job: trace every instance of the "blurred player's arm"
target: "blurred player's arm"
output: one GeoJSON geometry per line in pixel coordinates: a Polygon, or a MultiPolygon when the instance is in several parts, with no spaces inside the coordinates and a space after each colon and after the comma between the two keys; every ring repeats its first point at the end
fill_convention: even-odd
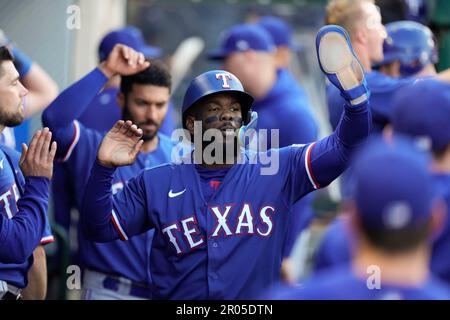
{"type": "Polygon", "coordinates": [[[45,109],[56,97],[58,93],[58,87],[56,83],[42,67],[33,61],[15,46],[13,46],[12,51],[15,59],[14,63],[20,75],[20,80],[27,89],[28,93],[25,104],[25,117],[28,118],[45,109]]]}
{"type": "Polygon", "coordinates": [[[90,177],[87,184],[80,217],[82,227],[87,236],[92,240],[98,242],[108,242],[118,239],[127,240],[131,236],[142,233],[153,227],[147,216],[149,210],[146,198],[144,175],[145,171],[129,181],[124,189],[113,197],[112,192],[112,179],[116,167],[129,165],[134,162],[142,144],[142,131],[130,122],[118,121],[112,129],[107,133],[98,150],[97,159],[92,168],[90,177]]]}
{"type": "Polygon", "coordinates": [[[58,157],[65,158],[65,156],[76,141],[78,130],[75,120],[81,116],[90,103],[110,78],[118,74],[123,75],[128,75],[140,72],[149,66],[149,62],[145,62],[144,56],[130,48],[123,45],[116,45],[106,61],[102,62],[99,66],[73,85],[63,91],[51,104],[44,112],[42,116],[43,125],[49,127],[54,134],[54,138],[58,143],[58,157]]]}
{"type": "Polygon", "coordinates": [[[47,290],[47,272],[46,253],[44,247],[46,245],[54,242],[54,238],[52,234],[50,224],[47,218],[46,220],[46,224],[44,233],[39,246],[34,250],[33,255],[34,262],[27,275],[28,279],[28,284],[26,288],[22,291],[23,298],[27,300],[43,300],[46,298],[47,290]]]}
{"type": "Polygon", "coordinates": [[[47,272],[46,255],[44,247],[40,245],[33,251],[33,257],[34,261],[32,266],[28,272],[27,276],[28,280],[28,284],[26,288],[22,290],[23,300],[44,300],[46,296],[47,288],[47,272]]]}
{"type": "Polygon", "coordinates": [[[49,180],[51,179],[53,168],[53,161],[56,150],[56,143],[52,144],[50,148],[51,135],[46,128],[42,133],[39,131],[35,133],[29,147],[23,146],[20,161],[20,166],[25,178],[25,183],[24,194],[17,202],[18,212],[9,219],[7,214],[0,214],[0,260],[4,263],[23,263],[33,252],[40,242],[45,230],[47,218],[46,214],[48,206],[49,188],[49,180]]]}

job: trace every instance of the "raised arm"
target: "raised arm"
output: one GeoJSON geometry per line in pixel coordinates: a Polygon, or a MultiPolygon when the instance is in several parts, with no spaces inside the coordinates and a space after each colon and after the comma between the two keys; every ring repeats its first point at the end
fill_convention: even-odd
{"type": "Polygon", "coordinates": [[[329,25],[322,28],[317,35],[316,43],[319,65],[332,84],[340,90],[342,96],[345,100],[344,112],[336,129],[332,135],[307,146],[292,149],[291,176],[290,181],[287,185],[288,200],[291,204],[299,199],[303,195],[313,190],[327,186],[345,170],[348,164],[351,153],[368,138],[371,130],[372,119],[369,107],[369,91],[366,85],[363,70],[351,46],[349,38],[344,29],[337,26],[329,25]],[[305,178],[310,183],[304,183],[305,178]]]}
{"type": "Polygon", "coordinates": [[[113,198],[112,193],[112,179],[116,167],[129,165],[134,162],[143,142],[142,138],[142,131],[130,122],[118,121],[115,125],[106,135],[99,148],[96,161],[92,168],[91,175],[87,184],[81,212],[81,224],[85,233],[91,240],[99,242],[106,242],[118,239],[127,240],[129,236],[144,232],[151,227],[147,218],[145,187],[143,179],[143,173],[129,181],[124,189],[113,198]]]}
{"type": "Polygon", "coordinates": [[[77,125],[73,122],[82,115],[86,108],[110,78],[117,74],[124,75],[134,74],[143,70],[150,65],[146,62],[143,55],[126,46],[120,44],[115,46],[113,50],[105,61],[83,78],[62,92],[51,104],[44,112],[42,117],[43,125],[49,127],[54,133],[54,137],[58,144],[58,156],[65,155],[75,140],[77,133],[77,125]]]}
{"type": "Polygon", "coordinates": [[[49,181],[52,177],[53,165],[53,161],[56,151],[56,143],[53,142],[50,148],[51,134],[47,127],[42,130],[35,133],[28,149],[27,145],[22,146],[22,155],[20,159],[20,166],[25,177],[25,184],[24,193],[17,203],[18,211],[15,215],[10,218],[5,214],[0,214],[0,260],[4,263],[22,263],[32,255],[35,248],[39,245],[45,228],[49,191],[49,181]]]}

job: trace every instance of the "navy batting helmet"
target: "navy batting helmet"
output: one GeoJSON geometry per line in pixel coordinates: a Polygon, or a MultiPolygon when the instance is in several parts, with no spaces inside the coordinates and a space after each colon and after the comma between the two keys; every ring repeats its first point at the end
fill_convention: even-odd
{"type": "Polygon", "coordinates": [[[437,62],[438,56],[434,38],[432,32],[428,27],[413,21],[396,21],[386,25],[386,29],[388,35],[383,44],[384,60],[378,65],[383,65],[391,63],[394,61],[400,61],[400,73],[405,76],[412,75],[420,71],[428,64],[437,62]]]}
{"type": "Polygon", "coordinates": [[[248,124],[251,116],[251,106],[254,100],[254,99],[250,94],[245,91],[239,79],[235,75],[223,70],[212,70],[202,74],[193,79],[188,88],[185,94],[182,107],[182,114],[183,126],[185,129],[186,121],[187,111],[202,99],[210,95],[217,93],[228,93],[226,92],[234,93],[238,98],[241,104],[242,110],[242,115],[244,124],[248,124]]]}

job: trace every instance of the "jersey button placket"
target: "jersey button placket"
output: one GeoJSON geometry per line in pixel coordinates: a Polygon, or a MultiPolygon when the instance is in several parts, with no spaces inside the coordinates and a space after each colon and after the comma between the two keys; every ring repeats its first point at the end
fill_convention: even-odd
{"type": "MultiPolygon", "coordinates": [[[[209,298],[214,299],[218,298],[221,291],[220,278],[218,272],[220,264],[220,257],[218,249],[219,245],[217,238],[210,238],[208,240],[207,248],[208,256],[208,270],[209,298]]],[[[210,237],[214,231],[215,225],[215,219],[211,216],[212,214],[209,210],[209,204],[208,202],[206,214],[207,219],[208,233],[209,237],[210,237]]]]}

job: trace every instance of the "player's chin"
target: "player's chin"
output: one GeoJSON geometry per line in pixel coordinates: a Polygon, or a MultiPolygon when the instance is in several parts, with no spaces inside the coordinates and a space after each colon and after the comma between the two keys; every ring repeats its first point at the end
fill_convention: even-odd
{"type": "Polygon", "coordinates": [[[15,114],[11,116],[6,119],[4,119],[3,124],[4,125],[8,127],[14,127],[19,125],[22,124],[25,118],[24,113],[19,111],[15,114]]]}
{"type": "Polygon", "coordinates": [[[144,130],[143,133],[142,139],[144,142],[153,140],[157,135],[158,130],[144,130]]]}

